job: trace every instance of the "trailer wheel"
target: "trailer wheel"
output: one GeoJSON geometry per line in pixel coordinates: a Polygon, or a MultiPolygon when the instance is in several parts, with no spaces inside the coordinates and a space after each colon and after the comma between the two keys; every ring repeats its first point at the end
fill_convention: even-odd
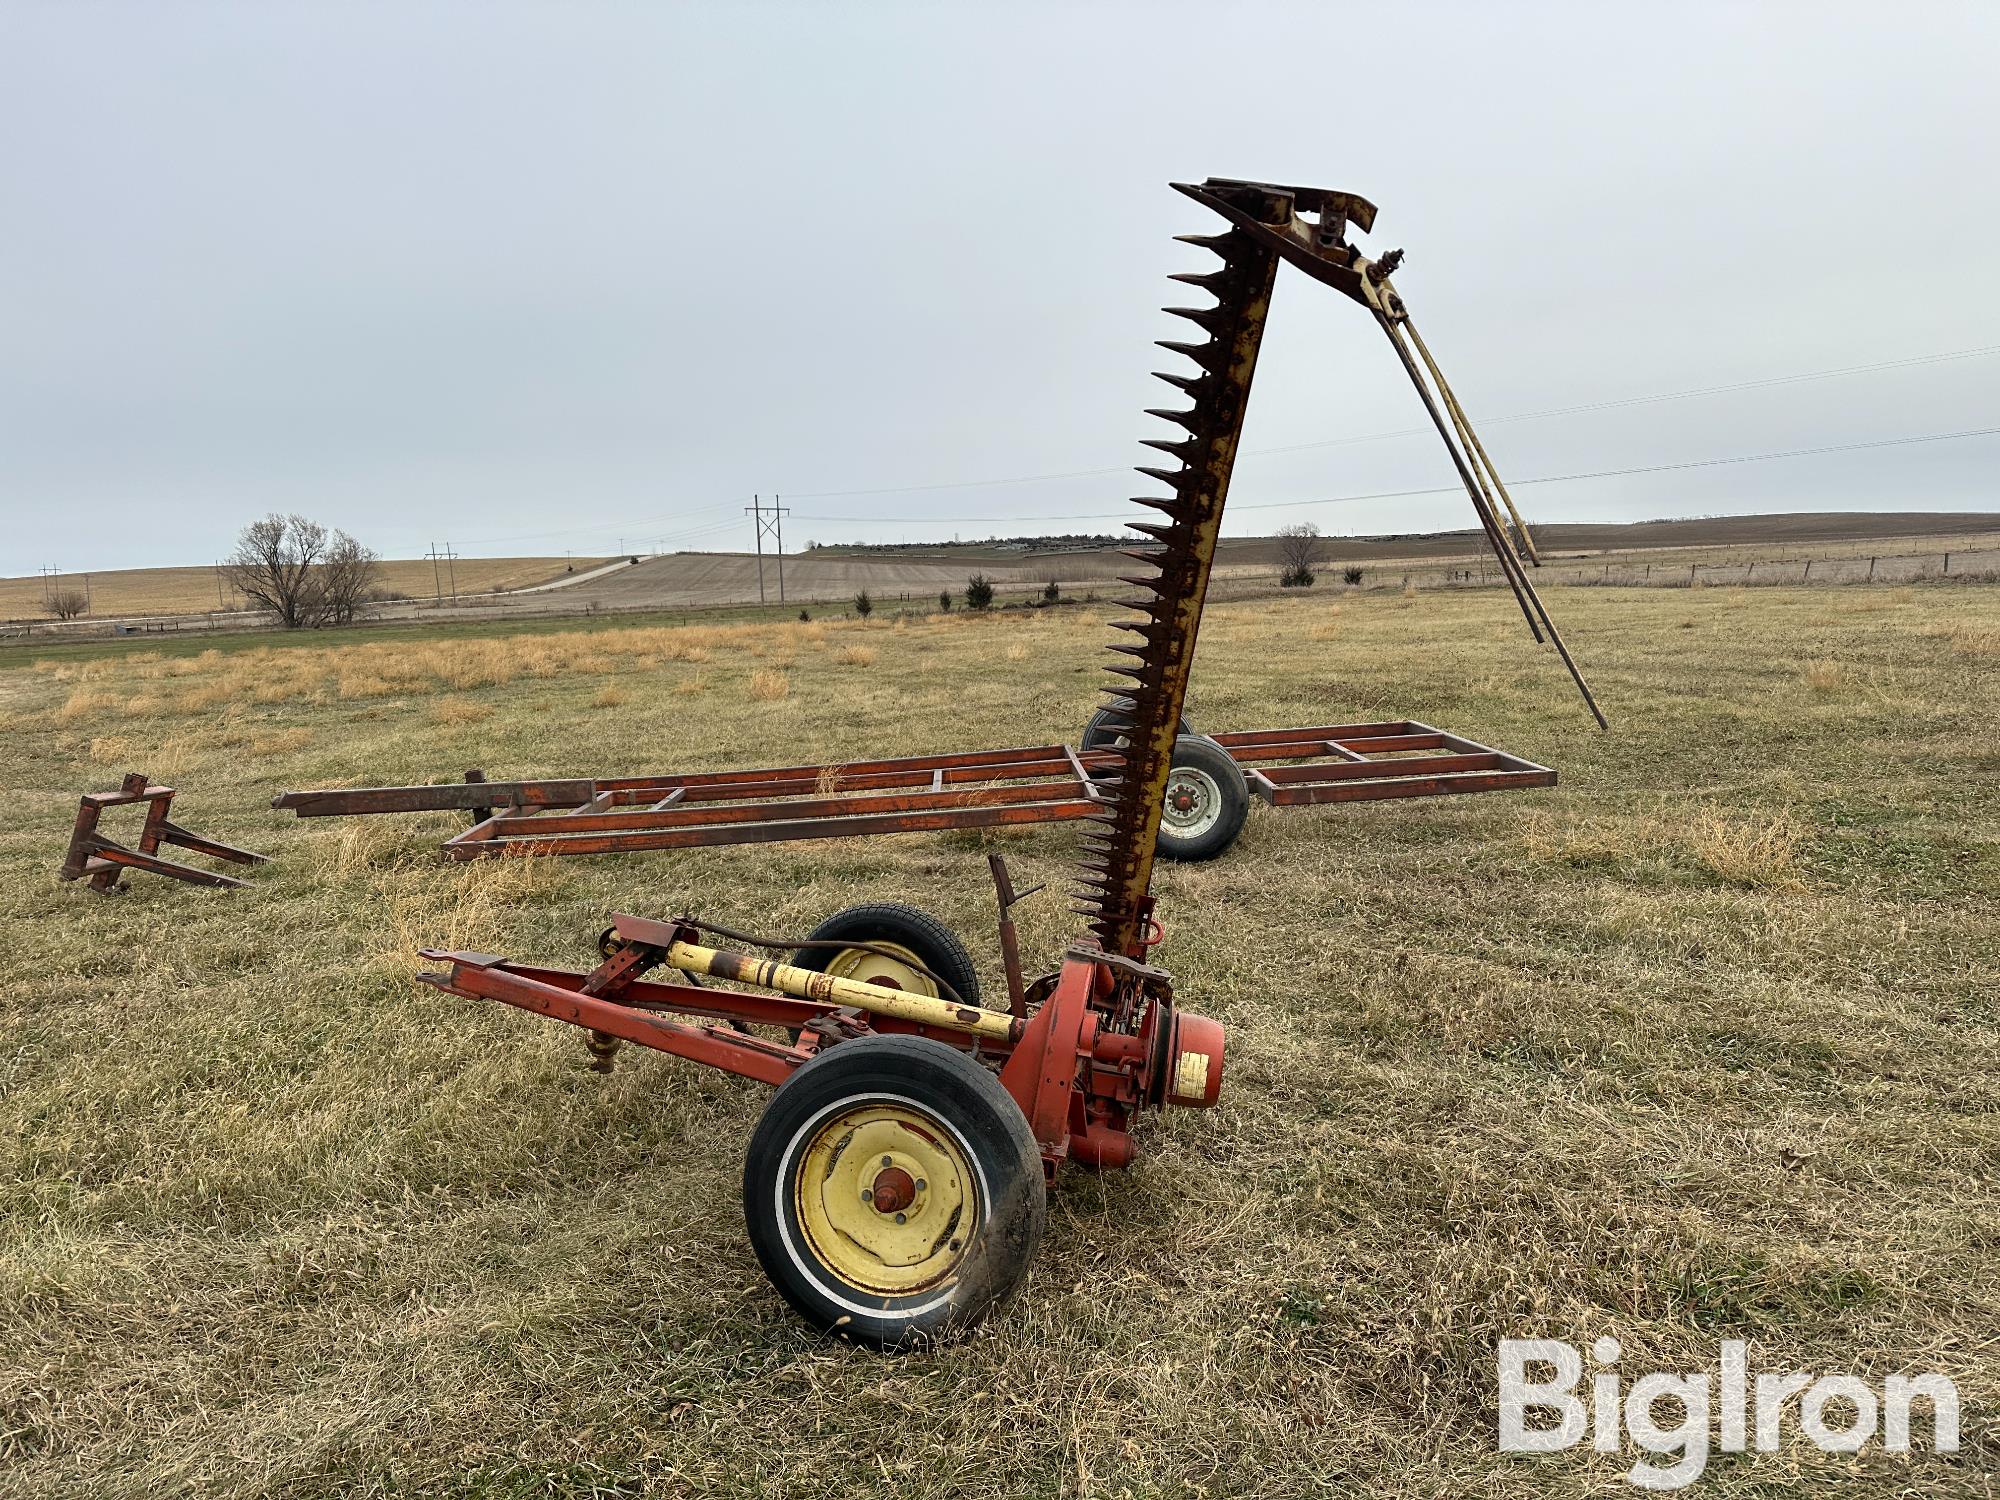
{"type": "Polygon", "coordinates": [[[1249,793],[1242,770],[1224,748],[1207,737],[1183,734],[1175,741],[1155,850],[1165,858],[1186,863],[1214,859],[1231,846],[1240,832],[1248,813],[1249,793]]]}
{"type": "Polygon", "coordinates": [[[1043,1230],[1046,1211],[1042,1160],[1026,1119],[994,1074],[951,1046],[926,1038],[877,1034],[837,1044],[797,1070],[778,1090],[753,1132],[744,1169],[744,1202],[749,1239],[770,1281],[799,1313],[816,1326],[881,1348],[894,1349],[973,1324],[1011,1296],[1025,1278],[1043,1230]]]}
{"type": "MultiPolygon", "coordinates": [[[[1129,700],[1120,699],[1094,713],[1085,728],[1079,748],[1085,751],[1116,748],[1123,741],[1122,710],[1129,709],[1129,700]]],[[[1177,734],[1190,736],[1193,732],[1184,713],[1179,721],[1177,734]]]]}
{"type": "Polygon", "coordinates": [[[808,935],[810,941],[848,940],[873,944],[887,953],[835,946],[800,947],[791,957],[793,967],[886,986],[929,997],[941,997],[937,984],[921,970],[927,968],[944,980],[965,1004],[978,1004],[979,986],[971,955],[957,935],[935,917],[909,904],[892,902],[861,904],[844,910],[825,920],[808,935]]]}

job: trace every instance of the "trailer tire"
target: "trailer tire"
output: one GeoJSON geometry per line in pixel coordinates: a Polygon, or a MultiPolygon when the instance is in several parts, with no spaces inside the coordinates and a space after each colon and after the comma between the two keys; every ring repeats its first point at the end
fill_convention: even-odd
{"type": "MultiPolygon", "coordinates": [[[[967,946],[949,927],[928,913],[907,903],[884,902],[855,905],[832,915],[807,935],[809,941],[850,940],[895,948],[945,981],[965,1004],[979,1004],[979,981],[967,946]]],[[[792,967],[887,985],[913,993],[938,997],[939,989],[921,973],[893,959],[860,948],[801,946],[791,957],[792,967]]]]}
{"type": "Polygon", "coordinates": [[[968,1327],[1006,1301],[1024,1281],[1043,1232],[1046,1210],[1042,1157],[1024,1115],[993,1073],[953,1047],[929,1038],[878,1034],[836,1044],[798,1069],[776,1092],[751,1137],[743,1175],[746,1225],[753,1249],[772,1284],[807,1322],[881,1349],[899,1349],[968,1327]]]}
{"type": "Polygon", "coordinates": [[[1196,862],[1214,859],[1233,845],[1247,818],[1249,791],[1242,769],[1224,747],[1205,736],[1183,734],[1176,739],[1155,848],[1161,857],[1180,862],[1196,862]]]}
{"type": "MultiPolygon", "coordinates": [[[[1111,704],[1097,710],[1086,725],[1079,748],[1084,751],[1115,748],[1122,737],[1121,727],[1116,722],[1122,715],[1120,711],[1129,708],[1130,699],[1118,699],[1111,704]]],[[[1194,733],[1184,713],[1179,720],[1177,732],[1182,736],[1194,733]]]]}

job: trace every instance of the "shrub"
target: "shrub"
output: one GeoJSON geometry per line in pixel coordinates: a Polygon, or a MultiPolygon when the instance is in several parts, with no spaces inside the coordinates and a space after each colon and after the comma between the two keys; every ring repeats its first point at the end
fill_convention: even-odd
{"type": "Polygon", "coordinates": [[[968,608],[981,612],[991,606],[994,596],[994,589],[992,584],[983,573],[976,573],[969,578],[965,594],[968,608]]]}
{"type": "Polygon", "coordinates": [[[81,589],[58,589],[48,595],[44,605],[47,613],[58,620],[70,620],[78,617],[86,612],[88,605],[87,595],[81,589]]]}
{"type": "Polygon", "coordinates": [[[803,623],[809,623],[811,619],[809,611],[805,609],[801,609],[798,616],[799,621],[803,623]]]}
{"type": "Polygon", "coordinates": [[[1343,569],[1342,574],[1342,579],[1345,584],[1352,586],[1361,584],[1365,571],[1359,567],[1350,566],[1343,569]]]}
{"type": "Polygon", "coordinates": [[[953,607],[952,602],[953,597],[949,590],[942,590],[939,596],[939,607],[941,612],[949,613],[953,607]]]}
{"type": "Polygon", "coordinates": [[[1057,603],[1060,597],[1059,583],[1052,579],[1047,581],[1041,595],[1042,603],[1051,605],[1057,603]]]}
{"type": "Polygon", "coordinates": [[[865,588],[854,596],[853,606],[856,613],[864,622],[872,612],[873,604],[869,594],[865,588]]]}
{"type": "Polygon", "coordinates": [[[1280,580],[1281,588],[1311,587],[1315,582],[1317,576],[1310,568],[1300,565],[1296,565],[1287,568],[1281,575],[1280,580]]]}

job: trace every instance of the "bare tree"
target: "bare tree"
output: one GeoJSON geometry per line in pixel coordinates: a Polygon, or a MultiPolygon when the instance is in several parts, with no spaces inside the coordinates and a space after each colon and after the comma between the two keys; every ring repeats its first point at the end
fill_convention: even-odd
{"type": "Polygon", "coordinates": [[[1315,524],[1308,522],[1284,527],[1276,533],[1281,568],[1281,585],[1287,587],[1312,586],[1323,555],[1323,543],[1319,529],[1315,524]]]}
{"type": "Polygon", "coordinates": [[[245,527],[224,571],[232,584],[254,603],[277,614],[288,630],[350,621],[374,577],[376,556],[342,531],[332,530],[295,513],[285,517],[274,513],[245,527]]]}
{"type": "Polygon", "coordinates": [[[371,597],[377,572],[378,555],[343,532],[335,531],[320,566],[320,590],[324,623],[343,625],[352,621],[361,605],[371,597]]]}
{"type": "Polygon", "coordinates": [[[69,620],[79,617],[87,611],[89,603],[87,594],[83,590],[71,588],[53,590],[45,600],[45,608],[48,614],[59,620],[69,620]]]}

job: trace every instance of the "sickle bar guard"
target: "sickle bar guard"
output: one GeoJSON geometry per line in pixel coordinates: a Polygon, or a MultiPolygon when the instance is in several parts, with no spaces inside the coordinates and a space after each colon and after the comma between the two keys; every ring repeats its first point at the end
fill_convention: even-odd
{"type": "Polygon", "coordinates": [[[1192,360],[1198,374],[1155,373],[1192,398],[1188,408],[1148,410],[1185,431],[1181,438],[1144,440],[1180,462],[1179,469],[1144,466],[1138,471],[1166,484],[1171,495],[1136,497],[1136,503],[1162,513],[1165,522],[1130,523],[1159,546],[1127,554],[1157,571],[1123,580],[1145,591],[1123,602],[1142,617],[1114,623],[1138,641],[1114,645],[1112,707],[1125,741],[1123,768],[1105,782],[1107,806],[1085,843],[1079,904],[1105,951],[1138,958],[1148,944],[1151,868],[1167,782],[1223,512],[1280,258],[1369,307],[1389,337],[1444,441],[1536,640],[1551,639],[1601,725],[1604,720],[1532,586],[1493,495],[1505,500],[1516,534],[1532,555],[1532,541],[1455,398],[1423,346],[1387,276],[1402,259],[1399,250],[1372,262],[1345,241],[1347,225],[1370,231],[1376,208],[1359,196],[1327,190],[1212,178],[1200,185],[1174,184],[1177,190],[1223,216],[1232,226],[1220,235],[1179,237],[1220,257],[1218,269],[1173,277],[1214,297],[1212,307],[1164,309],[1193,323],[1207,335],[1201,342],[1162,341],[1162,346],[1192,360]]]}

